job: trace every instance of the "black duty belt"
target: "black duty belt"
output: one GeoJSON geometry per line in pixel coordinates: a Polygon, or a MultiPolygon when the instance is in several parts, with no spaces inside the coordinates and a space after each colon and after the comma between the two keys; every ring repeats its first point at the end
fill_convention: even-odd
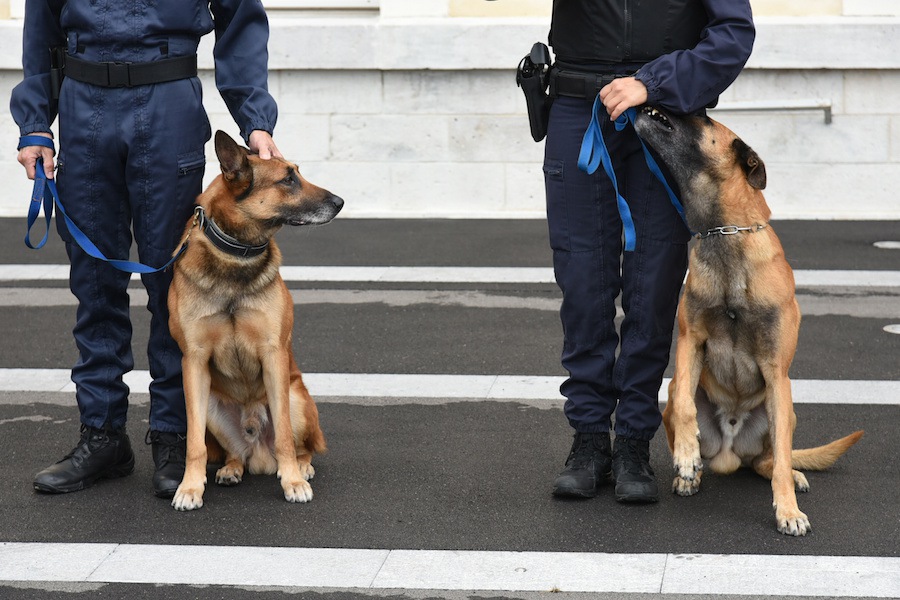
{"type": "Polygon", "coordinates": [[[553,68],[550,75],[549,93],[551,97],[565,96],[579,98],[593,99],[601,89],[614,80],[629,75],[609,74],[602,74],[586,72],[567,71],[553,68]]]}
{"type": "Polygon", "coordinates": [[[191,55],[149,62],[134,63],[120,62],[95,62],[87,61],[71,56],[65,56],[64,75],[78,81],[98,86],[111,88],[139,86],[178,80],[197,76],[197,54],[191,55]]]}

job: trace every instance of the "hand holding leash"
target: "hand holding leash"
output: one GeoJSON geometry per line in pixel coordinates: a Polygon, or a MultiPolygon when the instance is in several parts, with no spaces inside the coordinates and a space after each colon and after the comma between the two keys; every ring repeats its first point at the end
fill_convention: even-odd
{"type": "Polygon", "coordinates": [[[633,77],[624,77],[615,79],[600,90],[599,95],[601,100],[612,120],[617,120],[627,109],[644,105],[648,99],[648,92],[644,83],[633,77]]]}
{"type": "Polygon", "coordinates": [[[52,137],[49,133],[37,132],[20,138],[17,160],[25,167],[28,178],[32,180],[35,178],[35,172],[38,161],[42,161],[44,173],[47,179],[53,179],[54,173],[54,160],[55,150],[52,137]]]}

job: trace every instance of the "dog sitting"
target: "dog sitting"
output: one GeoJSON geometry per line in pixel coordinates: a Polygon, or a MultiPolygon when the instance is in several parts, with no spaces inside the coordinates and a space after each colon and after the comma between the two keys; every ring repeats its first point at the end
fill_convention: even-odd
{"type": "Polygon", "coordinates": [[[798,469],[826,469],[862,437],[862,430],[819,448],[792,450],[795,416],[788,373],[797,346],[800,318],[793,274],[769,220],[770,212],[762,193],[767,181],[764,163],[752,149],[725,126],[707,117],[674,117],[654,108],[643,108],[634,120],[637,132],[663,160],[680,189],[688,225],[700,238],[691,251],[688,275],[679,304],[675,369],[663,418],[676,472],[672,491],[686,497],[699,491],[704,458],[713,472],[727,474],[745,465],[771,480],[778,532],[798,537],[812,529],[807,517],[798,507],[795,490],[809,491],[808,481],[798,469]]]}
{"type": "Polygon", "coordinates": [[[245,471],[278,475],[287,502],[307,502],[314,496],[308,481],[314,475],[311,456],[327,449],[314,401],[308,393],[292,352],[293,300],[280,275],[281,254],[272,236],[285,224],[294,226],[324,224],[337,216],[344,200],[306,181],[294,165],[280,158],[260,159],[219,130],[215,137],[215,148],[222,172],[197,199],[198,208],[186,227],[183,242],[188,246],[174,265],[173,280],[169,291],[170,329],[181,349],[188,427],[185,475],[171,503],[179,511],[202,507],[208,458],[223,458],[225,464],[216,472],[216,482],[223,485],[239,484],[245,471]]]}

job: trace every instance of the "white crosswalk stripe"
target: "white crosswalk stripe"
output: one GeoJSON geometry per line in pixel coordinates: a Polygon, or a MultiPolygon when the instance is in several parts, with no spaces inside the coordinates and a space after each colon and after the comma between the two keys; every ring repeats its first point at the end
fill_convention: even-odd
{"type": "MultiPolygon", "coordinates": [[[[432,403],[436,400],[454,401],[465,400],[517,400],[547,408],[561,407],[563,399],[558,390],[565,378],[549,376],[500,375],[395,374],[336,373],[305,373],[304,380],[311,393],[318,398],[357,404],[432,403]]],[[[830,380],[792,380],[793,401],[798,404],[900,405],[900,381],[830,380]]],[[[0,392],[52,392],[75,393],[69,369],[0,369],[0,392]]],[[[148,371],[138,370],[125,375],[125,380],[133,394],[148,394],[151,379],[148,371]]],[[[665,402],[669,379],[664,379],[659,394],[659,400],[665,402]]],[[[57,402],[42,398],[41,402],[57,402]]],[[[131,403],[141,403],[136,397],[131,403]]]]}
{"type": "MultiPolygon", "coordinates": [[[[384,283],[524,283],[539,284],[556,282],[551,268],[502,267],[400,267],[296,266],[283,266],[280,270],[285,281],[384,283]]],[[[798,287],[900,287],[900,271],[848,270],[794,270],[795,282],[798,287]]],[[[68,281],[68,265],[29,264],[25,265],[0,265],[0,281],[68,281]]],[[[136,274],[132,279],[140,279],[136,274]]]]}
{"type": "Polygon", "coordinates": [[[671,594],[712,594],[853,597],[894,597],[900,586],[900,557],[860,557],[733,555],[629,554],[540,552],[432,551],[368,549],[289,548],[104,544],[0,543],[0,581],[57,581],[175,585],[276,586],[302,588],[464,590],[671,594]]]}

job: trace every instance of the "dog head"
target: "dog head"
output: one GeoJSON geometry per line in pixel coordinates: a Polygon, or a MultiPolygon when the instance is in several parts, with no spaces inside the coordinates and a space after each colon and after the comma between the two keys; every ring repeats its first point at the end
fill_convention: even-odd
{"type": "Polygon", "coordinates": [[[231,234],[243,232],[236,237],[248,243],[270,238],[282,226],[318,225],[328,223],[338,214],[344,203],[342,199],[328,191],[309,183],[299,172],[297,165],[280,158],[262,159],[237,143],[223,131],[217,131],[215,137],[215,149],[222,173],[200,198],[199,202],[204,205],[211,218],[231,234]]]}
{"type": "Polygon", "coordinates": [[[692,213],[704,213],[715,207],[719,208],[723,198],[754,198],[762,202],[760,191],[766,187],[766,172],[764,163],[754,150],[723,124],[704,116],[677,117],[656,108],[644,107],[635,117],[635,129],[640,136],[662,160],[678,186],[690,221],[692,213]]]}

